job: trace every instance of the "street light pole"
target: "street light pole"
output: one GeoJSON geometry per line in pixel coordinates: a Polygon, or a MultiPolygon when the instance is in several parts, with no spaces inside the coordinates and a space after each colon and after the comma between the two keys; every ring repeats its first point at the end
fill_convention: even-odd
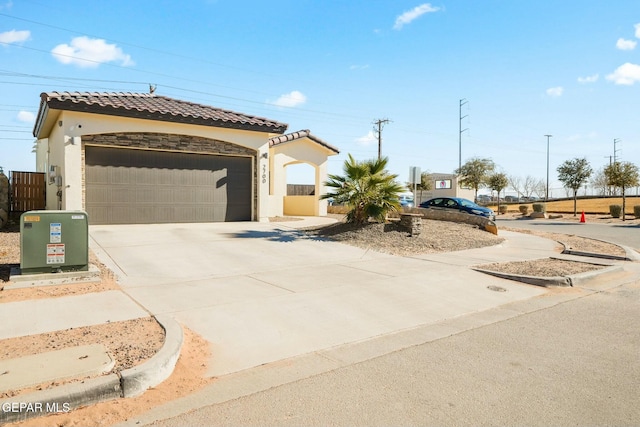
{"type": "Polygon", "coordinates": [[[549,141],[551,136],[552,138],[552,135],[546,134],[548,135],[543,135],[548,138],[547,139],[547,151],[546,172],[546,185],[545,202],[548,201],[549,193],[549,141]]]}

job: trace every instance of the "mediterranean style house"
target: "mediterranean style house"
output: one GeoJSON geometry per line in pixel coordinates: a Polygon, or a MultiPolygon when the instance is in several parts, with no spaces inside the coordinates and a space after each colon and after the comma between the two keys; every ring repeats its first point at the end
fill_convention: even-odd
{"type": "Polygon", "coordinates": [[[338,149],[311,134],[308,129],[286,134],[287,124],[268,119],[152,94],[131,93],[51,92],[42,94],[35,126],[37,171],[47,173],[46,209],[86,210],[91,224],[248,221],[268,221],[268,217],[292,215],[326,215],[327,202],[318,197],[326,192],[323,184],[327,178],[327,157],[340,153],[338,149]],[[315,190],[312,196],[287,196],[286,166],[298,163],[310,164],[315,172],[315,190]]]}

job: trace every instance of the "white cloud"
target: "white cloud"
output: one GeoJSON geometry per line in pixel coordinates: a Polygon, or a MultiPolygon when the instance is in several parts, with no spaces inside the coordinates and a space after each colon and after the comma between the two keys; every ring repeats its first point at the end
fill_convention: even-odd
{"type": "Polygon", "coordinates": [[[282,107],[295,107],[301,105],[305,103],[307,99],[305,95],[298,91],[294,90],[288,94],[281,95],[277,100],[273,102],[274,105],[282,107]]]}
{"type": "Polygon", "coordinates": [[[546,92],[547,95],[553,97],[558,97],[562,96],[563,92],[564,92],[564,88],[560,86],[556,87],[555,87],[547,89],[546,92]]]}
{"type": "Polygon", "coordinates": [[[51,52],[54,57],[60,62],[64,64],[71,64],[76,65],[82,68],[93,68],[98,67],[101,63],[118,62],[123,66],[128,66],[135,65],[130,56],[126,54],[118,47],[114,44],[110,44],[102,39],[91,39],[85,36],[72,38],[70,45],[66,44],[61,44],[55,47],[51,52]]]}
{"type": "Polygon", "coordinates": [[[599,78],[599,74],[594,74],[594,75],[583,77],[578,77],[577,81],[582,84],[592,83],[596,82],[599,78]]]}
{"type": "Polygon", "coordinates": [[[628,40],[621,38],[619,38],[616,43],[616,48],[620,50],[632,50],[636,48],[637,42],[632,40],[628,40]]]}
{"type": "Polygon", "coordinates": [[[606,76],[606,80],[612,81],[616,84],[621,85],[633,85],[636,81],[640,81],[640,65],[629,63],[625,63],[617,68],[613,73],[606,76]]]}
{"type": "Polygon", "coordinates": [[[20,31],[13,30],[9,31],[0,33],[0,42],[8,44],[24,42],[30,38],[30,31],[26,30],[20,31]]]}
{"type": "Polygon", "coordinates": [[[22,122],[29,123],[34,123],[35,121],[35,114],[31,112],[25,111],[20,111],[17,116],[17,119],[22,122]]]}
{"type": "Polygon", "coordinates": [[[635,31],[635,36],[636,38],[640,38],[640,23],[634,25],[635,31]]]}
{"type": "Polygon", "coordinates": [[[439,11],[441,9],[439,7],[435,7],[428,3],[420,5],[411,10],[405,12],[396,18],[395,25],[394,23],[393,29],[398,30],[402,29],[403,26],[412,22],[412,21],[425,14],[439,11]]]}
{"type": "Polygon", "coordinates": [[[368,131],[370,132],[366,135],[362,137],[356,139],[356,142],[360,145],[367,146],[377,142],[377,139],[374,132],[372,131],[368,131]]]}

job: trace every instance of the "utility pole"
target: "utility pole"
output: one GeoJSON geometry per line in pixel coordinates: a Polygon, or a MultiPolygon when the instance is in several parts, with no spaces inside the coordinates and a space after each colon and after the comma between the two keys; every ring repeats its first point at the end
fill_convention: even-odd
{"type": "Polygon", "coordinates": [[[546,172],[546,185],[545,202],[548,201],[549,193],[549,141],[551,136],[553,135],[547,134],[543,136],[547,137],[547,151],[546,172]]]}
{"type": "Polygon", "coordinates": [[[621,141],[619,138],[616,138],[613,140],[614,144],[614,150],[613,159],[613,163],[616,163],[617,161],[617,154],[615,153],[622,150],[620,150],[616,148],[617,144],[621,141]]]}
{"type": "Polygon", "coordinates": [[[377,133],[378,145],[378,160],[380,160],[382,156],[381,148],[382,140],[382,131],[384,124],[386,124],[390,122],[390,120],[385,118],[386,119],[379,119],[373,122],[373,123],[377,128],[374,127],[374,131],[377,133]]]}
{"type": "MultiPolygon", "coordinates": [[[[607,192],[610,197],[612,195],[612,191],[610,186],[607,181],[607,192]]],[[[613,165],[612,164],[612,160],[613,156],[604,156],[605,158],[609,158],[609,166],[613,165]]],[[[614,149],[615,151],[615,148],[614,149]]]]}
{"type": "Polygon", "coordinates": [[[463,132],[468,130],[468,128],[462,129],[462,120],[467,117],[468,117],[468,115],[462,116],[462,106],[469,103],[468,102],[465,98],[459,100],[459,166],[458,171],[459,169],[460,171],[462,162],[461,147],[462,134],[463,132]]]}

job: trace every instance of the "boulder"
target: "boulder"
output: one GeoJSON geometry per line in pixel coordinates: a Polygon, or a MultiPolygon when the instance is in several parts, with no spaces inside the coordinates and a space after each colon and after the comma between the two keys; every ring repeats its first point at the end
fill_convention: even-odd
{"type": "Polygon", "coordinates": [[[8,221],[8,214],[4,209],[0,208],[0,229],[4,228],[8,221]]]}
{"type": "Polygon", "coordinates": [[[532,212],[529,214],[530,218],[536,219],[539,218],[547,218],[547,213],[545,212],[532,212]]]}

